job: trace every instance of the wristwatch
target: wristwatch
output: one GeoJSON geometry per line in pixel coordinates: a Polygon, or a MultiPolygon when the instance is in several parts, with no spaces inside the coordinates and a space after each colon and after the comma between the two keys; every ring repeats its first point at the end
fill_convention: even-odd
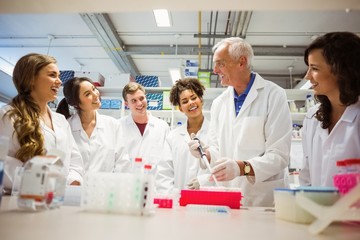
{"type": "Polygon", "coordinates": [[[243,161],[244,165],[244,170],[243,168],[244,172],[245,177],[246,176],[250,173],[251,169],[251,168],[250,164],[246,161],[243,161]]]}

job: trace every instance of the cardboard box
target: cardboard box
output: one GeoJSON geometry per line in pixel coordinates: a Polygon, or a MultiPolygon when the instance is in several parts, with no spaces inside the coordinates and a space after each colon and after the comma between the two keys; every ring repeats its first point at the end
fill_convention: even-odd
{"type": "Polygon", "coordinates": [[[101,99],[101,109],[110,109],[111,100],[109,99],[101,99]]]}
{"type": "Polygon", "coordinates": [[[67,81],[71,79],[75,76],[75,72],[71,70],[62,70],[61,72],[60,70],[60,75],[59,77],[63,84],[67,82],[67,81]]]}
{"type": "Polygon", "coordinates": [[[148,104],[147,110],[162,110],[163,108],[163,94],[155,93],[147,93],[146,96],[148,104]]]}
{"type": "Polygon", "coordinates": [[[135,81],[145,87],[160,87],[160,81],[158,76],[148,76],[144,75],[146,76],[136,76],[135,81]]]}
{"type": "Polygon", "coordinates": [[[110,109],[121,109],[121,105],[122,103],[120,99],[111,99],[110,102],[110,109]]]}

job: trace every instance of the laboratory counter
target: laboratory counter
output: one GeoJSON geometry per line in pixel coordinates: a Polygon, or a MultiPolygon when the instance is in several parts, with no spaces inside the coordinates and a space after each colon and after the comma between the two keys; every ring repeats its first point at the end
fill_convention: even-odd
{"type": "Polygon", "coordinates": [[[233,239],[299,239],[303,240],[312,239],[360,239],[360,225],[345,223],[333,223],[320,234],[313,236],[308,232],[308,225],[297,224],[276,219],[275,213],[264,208],[252,208],[236,210],[231,210],[230,214],[210,213],[202,213],[198,211],[190,211],[185,206],[177,209],[157,209],[152,216],[141,216],[85,212],[80,207],[72,206],[63,206],[56,209],[33,212],[24,211],[17,208],[16,197],[5,196],[2,200],[0,211],[0,239],[5,240],[19,239],[34,240],[47,239],[51,240],[78,239],[140,239],[153,240],[170,239],[174,240],[199,239],[216,239],[220,240],[233,239]]]}

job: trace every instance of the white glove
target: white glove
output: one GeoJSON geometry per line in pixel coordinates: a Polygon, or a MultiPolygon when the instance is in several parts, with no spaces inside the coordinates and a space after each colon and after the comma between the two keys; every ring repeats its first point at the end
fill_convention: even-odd
{"type": "Polygon", "coordinates": [[[197,178],[196,177],[194,178],[187,184],[188,188],[192,190],[197,189],[201,188],[200,187],[200,184],[197,178]]]}
{"type": "Polygon", "coordinates": [[[192,155],[196,158],[200,159],[201,157],[200,153],[198,149],[201,143],[201,145],[204,151],[208,148],[201,140],[199,144],[199,140],[192,140],[197,136],[193,133],[191,133],[190,138],[193,139],[188,142],[189,149],[192,155]]]}
{"type": "Polygon", "coordinates": [[[238,164],[236,161],[229,158],[221,158],[215,162],[215,165],[212,170],[213,175],[215,176],[218,181],[227,181],[231,180],[240,175],[240,169],[238,164]]]}

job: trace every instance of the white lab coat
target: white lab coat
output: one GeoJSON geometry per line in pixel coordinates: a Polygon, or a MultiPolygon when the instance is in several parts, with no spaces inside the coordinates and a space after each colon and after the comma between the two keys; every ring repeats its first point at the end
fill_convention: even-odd
{"type": "Polygon", "coordinates": [[[233,181],[225,182],[226,186],[241,188],[242,193],[244,197],[241,203],[245,206],[273,206],[273,189],[279,187],[288,187],[288,169],[291,140],[291,133],[292,129],[291,118],[284,89],[269,81],[263,79],[260,75],[256,74],[256,77],[252,86],[238,115],[236,116],[234,104],[234,91],[233,87],[229,87],[218,97],[214,100],[211,110],[210,143],[211,165],[220,157],[226,157],[236,160],[245,160],[250,163],[255,173],[255,177],[245,176],[236,177],[233,181]]]}
{"type": "Polygon", "coordinates": [[[315,112],[317,111],[320,104],[318,104],[309,110],[303,122],[302,135],[302,139],[304,155],[304,160],[302,169],[299,176],[300,184],[302,185],[321,186],[333,186],[333,176],[337,174],[336,161],[351,158],[360,158],[360,97],[358,102],[347,107],[347,108],[329,135],[328,129],[321,128],[321,122],[314,117],[315,112]]]}
{"type": "MultiPolygon", "coordinates": [[[[84,173],[83,162],[81,155],[73,137],[71,131],[69,124],[63,115],[53,112],[49,109],[54,130],[50,129],[41,121],[41,126],[44,136],[44,140],[45,148],[47,151],[54,148],[63,151],[65,154],[65,159],[62,160],[67,171],[67,183],[69,184],[74,181],[82,182],[82,177],[84,173]]],[[[9,150],[5,162],[4,187],[8,189],[12,189],[12,184],[16,167],[23,166],[23,163],[19,160],[15,158],[15,155],[20,146],[16,136],[14,133],[13,121],[7,117],[3,118],[4,115],[11,107],[7,105],[0,109],[0,135],[3,136],[9,137],[9,150]]]]}
{"type": "Polygon", "coordinates": [[[77,113],[70,117],[68,121],[71,127],[74,138],[78,146],[84,162],[84,168],[86,172],[111,172],[115,171],[120,172],[129,172],[130,164],[123,166],[119,164],[128,162],[129,158],[125,145],[124,139],[120,135],[121,131],[119,121],[112,117],[103,115],[96,112],[96,125],[90,137],[89,138],[82,126],[80,117],[77,113]]]}
{"type": "MultiPolygon", "coordinates": [[[[165,148],[166,138],[170,130],[168,125],[165,121],[153,116],[148,112],[149,119],[143,134],[142,136],[137,126],[133,119],[131,114],[121,118],[119,121],[122,129],[121,135],[125,140],[126,147],[129,153],[131,164],[133,167],[134,159],[138,157],[142,158],[143,164],[151,164],[152,168],[151,173],[154,174],[156,173],[156,168],[158,163],[162,157],[162,153],[165,148]]],[[[124,162],[123,165],[127,165],[124,162]]]]}
{"type": "MultiPolygon", "coordinates": [[[[187,188],[187,184],[193,179],[200,175],[208,173],[207,177],[201,178],[201,180],[206,180],[210,178],[208,170],[200,168],[199,160],[192,156],[189,150],[188,142],[191,140],[187,130],[187,121],[186,123],[175,129],[170,132],[167,139],[168,146],[170,153],[167,158],[163,158],[158,165],[158,170],[156,176],[156,191],[162,193],[171,192],[175,188],[180,190],[187,188]]],[[[208,138],[209,120],[204,119],[201,129],[196,133],[197,137],[206,145],[208,142],[208,138]]]]}

